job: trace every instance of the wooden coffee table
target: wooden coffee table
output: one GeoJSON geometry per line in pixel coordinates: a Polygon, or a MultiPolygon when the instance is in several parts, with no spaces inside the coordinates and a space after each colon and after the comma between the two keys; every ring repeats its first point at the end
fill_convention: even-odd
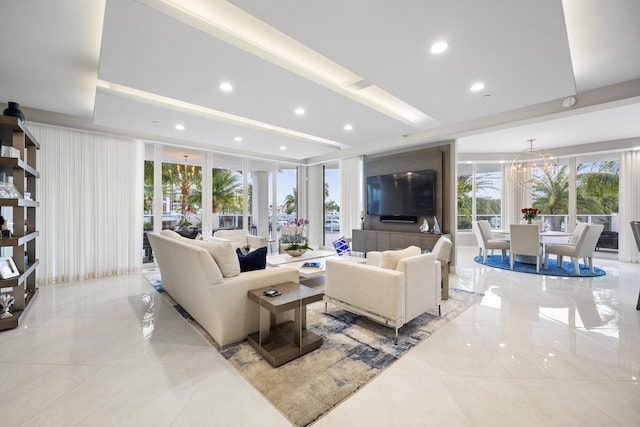
{"type": "Polygon", "coordinates": [[[314,289],[293,282],[289,282],[273,286],[248,291],[248,298],[259,306],[260,314],[260,328],[258,332],[253,333],[248,336],[249,343],[270,363],[275,367],[279,366],[318,348],[322,345],[322,338],[306,329],[306,305],[323,299],[323,289],[314,289]],[[290,310],[295,310],[294,320],[276,326],[276,315],[290,310]],[[269,289],[276,289],[283,294],[275,297],[265,296],[263,292],[269,289]]]}

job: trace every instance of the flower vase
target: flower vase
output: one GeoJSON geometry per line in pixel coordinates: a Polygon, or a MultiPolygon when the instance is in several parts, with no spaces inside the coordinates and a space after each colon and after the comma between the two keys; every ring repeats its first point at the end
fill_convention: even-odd
{"type": "Polygon", "coordinates": [[[532,219],[527,219],[526,222],[528,224],[532,224],[532,219]]]}

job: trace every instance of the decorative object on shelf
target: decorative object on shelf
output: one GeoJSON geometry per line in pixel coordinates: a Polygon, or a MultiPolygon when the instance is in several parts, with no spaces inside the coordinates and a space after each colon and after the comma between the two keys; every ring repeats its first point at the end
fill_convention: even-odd
{"type": "Polygon", "coordinates": [[[303,254],[310,249],[308,245],[307,239],[305,235],[305,229],[309,224],[309,220],[301,218],[294,221],[293,227],[293,233],[287,235],[287,241],[288,245],[283,249],[286,253],[294,257],[299,256],[303,254]]]}
{"type": "Polygon", "coordinates": [[[557,156],[552,155],[546,151],[533,149],[533,143],[536,139],[529,139],[530,148],[521,152],[512,162],[507,175],[508,179],[515,184],[525,188],[532,188],[536,181],[540,179],[536,173],[537,168],[544,174],[548,173],[557,168],[558,164],[557,156]]]}
{"type": "Polygon", "coordinates": [[[20,273],[17,268],[12,258],[10,257],[0,257],[0,277],[3,279],[7,279],[15,277],[19,275],[20,273]]]}
{"type": "Polygon", "coordinates": [[[419,230],[423,233],[428,233],[430,228],[429,229],[429,225],[426,219],[427,218],[425,218],[422,224],[419,228],[419,230]]]}
{"type": "Polygon", "coordinates": [[[15,148],[11,146],[7,146],[4,145],[0,146],[0,155],[1,157],[14,158],[20,158],[20,151],[15,148]]]}
{"type": "Polygon", "coordinates": [[[19,103],[13,102],[8,102],[8,106],[3,112],[4,115],[9,116],[17,117],[19,120],[20,124],[23,124],[25,120],[25,117],[23,113],[20,109],[20,107],[19,103]]]}
{"type": "Polygon", "coordinates": [[[0,181],[0,198],[10,198],[17,199],[22,197],[20,193],[12,182],[0,181]]]}
{"type": "Polygon", "coordinates": [[[4,319],[6,318],[13,317],[13,315],[9,311],[16,299],[12,296],[14,295],[6,294],[7,293],[0,295],[0,305],[2,309],[2,313],[0,315],[0,319],[4,319]]]}
{"type": "Polygon", "coordinates": [[[532,224],[532,220],[538,215],[539,211],[538,209],[534,208],[524,208],[520,211],[523,215],[523,219],[527,221],[525,222],[528,224],[532,224]]]}
{"type": "Polygon", "coordinates": [[[361,210],[360,213],[361,225],[361,229],[363,230],[365,229],[364,216],[364,210],[361,210]]]}
{"type": "Polygon", "coordinates": [[[442,234],[438,221],[436,216],[434,216],[434,223],[432,229],[432,233],[437,234],[442,234]]]}

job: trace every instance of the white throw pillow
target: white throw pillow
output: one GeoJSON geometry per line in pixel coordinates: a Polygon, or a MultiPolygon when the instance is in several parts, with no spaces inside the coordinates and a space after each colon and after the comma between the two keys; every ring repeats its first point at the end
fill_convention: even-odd
{"type": "Polygon", "coordinates": [[[410,246],[406,248],[401,250],[390,250],[382,252],[381,261],[380,267],[395,270],[397,266],[399,260],[416,255],[420,255],[421,251],[419,247],[415,246],[410,246]]]}
{"type": "Polygon", "coordinates": [[[194,240],[190,240],[190,243],[206,249],[214,259],[220,270],[224,278],[236,276],[240,274],[240,265],[237,254],[230,241],[216,242],[209,242],[194,240]]]}

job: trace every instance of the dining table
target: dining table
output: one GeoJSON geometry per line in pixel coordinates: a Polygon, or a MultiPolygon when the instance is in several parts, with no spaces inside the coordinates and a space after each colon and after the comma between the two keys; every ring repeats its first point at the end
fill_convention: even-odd
{"type": "MultiPolygon", "coordinates": [[[[542,250],[542,261],[545,257],[546,244],[551,243],[565,243],[568,241],[568,237],[573,233],[561,231],[546,230],[539,233],[539,234],[543,249],[542,250]]],[[[516,255],[515,261],[527,264],[536,264],[536,256],[520,255],[516,255]]],[[[510,230],[498,229],[500,230],[492,230],[492,231],[496,237],[503,238],[508,240],[510,235],[510,230]]]]}

